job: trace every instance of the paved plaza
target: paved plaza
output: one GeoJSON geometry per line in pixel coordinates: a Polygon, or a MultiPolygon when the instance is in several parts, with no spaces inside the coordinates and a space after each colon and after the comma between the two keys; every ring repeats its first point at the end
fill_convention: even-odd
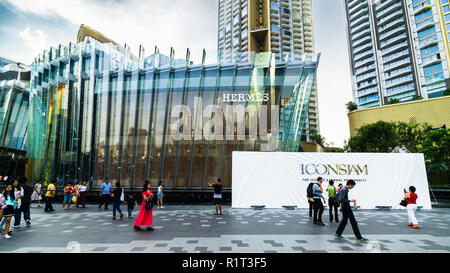
{"type": "Polygon", "coordinates": [[[250,209],[232,209],[228,206],[224,206],[224,215],[214,216],[213,206],[185,205],[167,206],[163,209],[154,209],[153,226],[155,230],[151,232],[145,231],[137,232],[133,231],[134,220],[126,219],[126,206],[122,206],[125,216],[123,220],[112,220],[111,208],[107,211],[91,204],[87,209],[72,209],[68,211],[62,211],[58,203],[56,213],[47,214],[40,208],[31,208],[32,225],[27,228],[22,220],[22,227],[14,230],[12,239],[8,240],[0,239],[0,252],[40,253],[85,252],[188,253],[246,253],[250,252],[263,253],[354,253],[364,252],[401,253],[405,252],[422,253],[435,253],[450,252],[450,209],[440,208],[429,211],[417,211],[417,217],[422,228],[417,230],[407,227],[407,211],[388,211],[366,210],[354,211],[363,236],[371,241],[367,244],[357,243],[349,222],[343,235],[344,241],[333,238],[338,224],[328,222],[328,210],[324,211],[323,218],[326,226],[313,225],[306,209],[289,210],[277,209],[254,210],[250,209]]]}

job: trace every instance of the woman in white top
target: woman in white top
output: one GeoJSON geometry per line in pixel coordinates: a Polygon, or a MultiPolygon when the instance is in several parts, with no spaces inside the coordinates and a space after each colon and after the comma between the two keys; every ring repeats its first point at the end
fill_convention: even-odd
{"type": "Polygon", "coordinates": [[[158,208],[164,208],[163,203],[163,183],[161,180],[159,183],[157,195],[157,204],[158,208]]]}
{"type": "Polygon", "coordinates": [[[32,194],[31,199],[33,201],[37,201],[38,203],[38,207],[41,207],[40,200],[42,200],[42,192],[41,187],[42,189],[42,184],[41,180],[38,180],[35,185],[34,188],[34,190],[32,194]]]}
{"type": "Polygon", "coordinates": [[[86,199],[87,183],[85,179],[79,187],[79,204],[81,204],[83,208],[86,208],[86,199]]]}

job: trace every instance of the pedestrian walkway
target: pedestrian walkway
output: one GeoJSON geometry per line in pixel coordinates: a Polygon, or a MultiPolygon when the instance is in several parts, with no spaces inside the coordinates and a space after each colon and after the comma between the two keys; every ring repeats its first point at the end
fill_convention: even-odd
{"type": "MultiPolygon", "coordinates": [[[[279,209],[254,210],[248,209],[235,209],[225,206],[223,215],[214,216],[214,206],[167,206],[163,209],[154,209],[153,226],[155,230],[151,232],[144,231],[136,232],[132,230],[134,219],[111,220],[112,212],[98,209],[94,204],[85,209],[75,209],[46,214],[40,209],[32,208],[32,226],[27,228],[24,223],[21,228],[14,231],[12,240],[0,240],[0,252],[84,252],[131,252],[174,253],[181,252],[194,253],[198,252],[205,253],[246,253],[250,252],[265,253],[273,252],[284,253],[327,252],[332,253],[345,252],[349,253],[362,252],[410,252],[429,253],[450,252],[450,209],[441,208],[430,211],[418,211],[417,215],[422,229],[416,230],[407,227],[407,215],[405,211],[381,211],[363,210],[354,212],[363,236],[371,241],[367,245],[356,242],[351,227],[347,227],[343,235],[345,240],[335,240],[334,236],[338,223],[325,222],[326,226],[322,227],[313,224],[306,209],[289,210],[279,209]]],[[[324,217],[326,218],[328,211],[324,211],[324,217]]]]}

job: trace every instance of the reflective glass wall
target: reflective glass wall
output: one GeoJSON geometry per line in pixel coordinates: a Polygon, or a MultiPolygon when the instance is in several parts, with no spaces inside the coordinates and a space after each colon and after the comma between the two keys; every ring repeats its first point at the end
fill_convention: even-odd
{"type": "Polygon", "coordinates": [[[216,64],[205,64],[205,51],[202,63],[192,64],[189,49],[184,59],[175,59],[173,50],[168,57],[156,52],[148,57],[136,57],[123,47],[100,43],[88,36],[84,42],[52,49],[39,56],[32,66],[31,76],[30,119],[27,147],[27,155],[30,159],[31,179],[57,180],[61,184],[69,180],[87,179],[94,186],[99,186],[106,176],[113,182],[118,181],[126,187],[141,187],[147,178],[155,186],[161,179],[169,189],[201,189],[220,176],[225,187],[231,187],[231,157],[233,151],[299,151],[317,66],[317,57],[313,55],[287,55],[281,60],[275,60],[271,53],[250,54],[250,62],[244,63],[220,61],[216,64]]]}
{"type": "Polygon", "coordinates": [[[23,82],[15,80],[4,80],[0,82],[0,147],[24,151],[25,147],[25,138],[27,131],[27,127],[29,116],[29,94],[26,90],[26,86],[23,82]]]}

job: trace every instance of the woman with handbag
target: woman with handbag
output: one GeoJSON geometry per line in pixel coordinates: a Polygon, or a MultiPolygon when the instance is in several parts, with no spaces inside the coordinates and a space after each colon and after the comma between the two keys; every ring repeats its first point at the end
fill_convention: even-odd
{"type": "Polygon", "coordinates": [[[418,195],[415,193],[416,189],[413,185],[409,187],[409,192],[404,193],[404,199],[406,199],[408,216],[408,226],[409,226],[415,229],[419,229],[420,227],[417,220],[415,216],[415,212],[417,208],[416,199],[417,201],[418,195]]]}
{"type": "Polygon", "coordinates": [[[123,214],[121,209],[120,206],[121,202],[125,201],[122,199],[124,194],[124,191],[119,182],[116,182],[116,190],[115,188],[112,194],[113,199],[112,203],[113,209],[113,215],[112,220],[116,220],[116,212],[117,210],[120,214],[120,219],[124,218],[123,217],[123,214]]]}
{"type": "Polygon", "coordinates": [[[151,185],[150,183],[147,179],[144,184],[142,195],[142,201],[139,213],[137,217],[134,225],[134,229],[137,231],[143,230],[139,227],[143,225],[146,226],[148,231],[153,231],[153,228],[151,227],[152,223],[152,219],[153,201],[152,203],[153,194],[151,190],[151,185]]]}

